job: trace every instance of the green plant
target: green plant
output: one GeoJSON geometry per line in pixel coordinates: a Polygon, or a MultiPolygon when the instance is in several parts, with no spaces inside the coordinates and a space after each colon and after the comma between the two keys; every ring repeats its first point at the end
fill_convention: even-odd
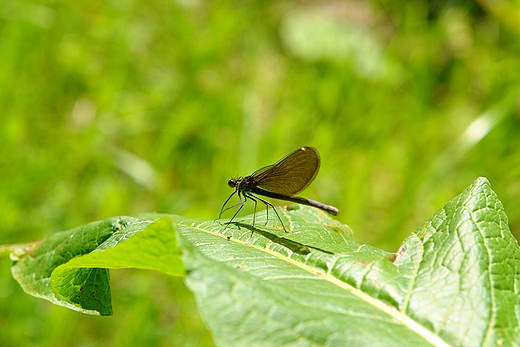
{"type": "MultiPolygon", "coordinates": [[[[518,272],[520,248],[509,230],[507,218],[501,203],[485,178],[480,178],[436,213],[404,241],[398,253],[391,254],[370,246],[356,244],[350,229],[311,207],[287,208],[279,211],[292,233],[284,233],[280,225],[250,226],[250,217],[228,226],[217,221],[201,221],[173,215],[148,215],[140,218],[118,217],[92,223],[54,235],[43,242],[4,247],[15,261],[12,270],[15,277],[27,293],[85,313],[107,315],[112,314],[108,269],[131,267],[156,270],[172,275],[183,276],[188,287],[194,294],[201,313],[217,344],[223,346],[503,346],[518,345],[519,277],[518,272]]],[[[262,221],[266,214],[260,214],[257,220],[262,221]]]]}

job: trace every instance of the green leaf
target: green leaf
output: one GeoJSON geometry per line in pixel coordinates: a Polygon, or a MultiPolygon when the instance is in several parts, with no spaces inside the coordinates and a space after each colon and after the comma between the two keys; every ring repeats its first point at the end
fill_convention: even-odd
{"type": "Polygon", "coordinates": [[[232,228],[227,230],[211,222],[179,223],[186,266],[189,271],[186,282],[195,295],[202,315],[219,346],[447,346],[514,346],[519,341],[518,314],[518,271],[520,255],[517,242],[510,233],[503,208],[486,179],[481,178],[443,208],[405,240],[399,254],[393,256],[369,246],[356,245],[349,230],[319,211],[305,207],[284,213],[293,234],[286,234],[278,228],[258,226],[251,236],[250,220],[239,224],[242,229],[232,228]]]}
{"type": "Polygon", "coordinates": [[[11,270],[14,277],[28,294],[46,299],[52,302],[84,313],[106,315],[112,314],[111,299],[108,269],[125,268],[137,268],[155,270],[174,275],[184,275],[184,268],[180,258],[181,252],[177,245],[176,237],[170,217],[165,217],[151,224],[152,221],[130,217],[116,217],[103,221],[95,222],[64,232],[56,233],[45,241],[36,243],[30,246],[10,247],[14,251],[12,258],[16,261],[11,270]]]}
{"type": "Polygon", "coordinates": [[[266,210],[256,216],[256,226],[252,227],[252,215],[227,225],[217,221],[200,221],[177,216],[151,215],[141,219],[126,217],[114,218],[57,234],[30,249],[10,247],[18,261],[13,267],[13,274],[27,292],[86,313],[111,314],[108,268],[135,267],[157,270],[174,275],[183,275],[187,269],[186,283],[193,292],[203,317],[219,346],[516,346],[519,339],[519,247],[510,232],[503,208],[486,179],[480,178],[422,225],[404,241],[398,253],[391,254],[370,246],[356,244],[351,230],[317,209],[300,206],[278,210],[289,233],[285,233],[273,213],[267,222],[266,210]]]}

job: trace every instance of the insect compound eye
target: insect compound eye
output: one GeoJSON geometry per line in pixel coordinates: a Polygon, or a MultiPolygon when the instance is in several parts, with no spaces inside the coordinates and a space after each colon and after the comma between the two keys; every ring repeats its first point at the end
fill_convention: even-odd
{"type": "Polygon", "coordinates": [[[237,186],[236,185],[237,180],[235,179],[230,179],[228,182],[228,186],[233,188],[237,186]]]}

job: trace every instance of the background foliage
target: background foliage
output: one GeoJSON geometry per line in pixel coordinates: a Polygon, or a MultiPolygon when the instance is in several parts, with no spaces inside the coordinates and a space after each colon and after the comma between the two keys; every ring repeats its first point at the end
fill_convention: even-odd
{"type": "MultiPolygon", "coordinates": [[[[323,167],[314,184],[302,194],[342,209],[338,219],[352,227],[359,242],[394,251],[406,235],[479,176],[486,176],[503,202],[514,234],[520,233],[520,129],[519,104],[520,72],[519,7],[502,1],[487,2],[327,1],[320,2],[264,1],[77,1],[5,1],[0,8],[0,174],[1,244],[31,241],[95,220],[150,211],[173,213],[201,219],[214,219],[230,190],[226,183],[231,176],[248,174],[261,166],[270,164],[299,146],[310,145],[320,149],[323,167]]],[[[181,279],[147,271],[113,270],[114,317],[90,317],[26,296],[10,276],[9,261],[3,258],[0,265],[0,325],[4,346],[34,345],[45,346],[209,345],[211,340],[181,279]]]]}

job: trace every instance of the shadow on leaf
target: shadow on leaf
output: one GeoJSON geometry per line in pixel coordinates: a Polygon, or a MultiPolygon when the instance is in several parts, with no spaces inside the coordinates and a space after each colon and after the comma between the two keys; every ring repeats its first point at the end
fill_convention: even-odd
{"type": "Polygon", "coordinates": [[[301,243],[291,240],[287,239],[284,237],[280,237],[270,232],[263,230],[257,228],[245,223],[239,222],[232,222],[231,224],[238,226],[240,228],[242,227],[249,230],[253,233],[259,234],[267,238],[273,242],[281,245],[289,249],[294,252],[299,254],[306,255],[310,253],[312,249],[320,251],[328,254],[332,254],[331,252],[318,248],[311,246],[305,245],[301,243]]]}

